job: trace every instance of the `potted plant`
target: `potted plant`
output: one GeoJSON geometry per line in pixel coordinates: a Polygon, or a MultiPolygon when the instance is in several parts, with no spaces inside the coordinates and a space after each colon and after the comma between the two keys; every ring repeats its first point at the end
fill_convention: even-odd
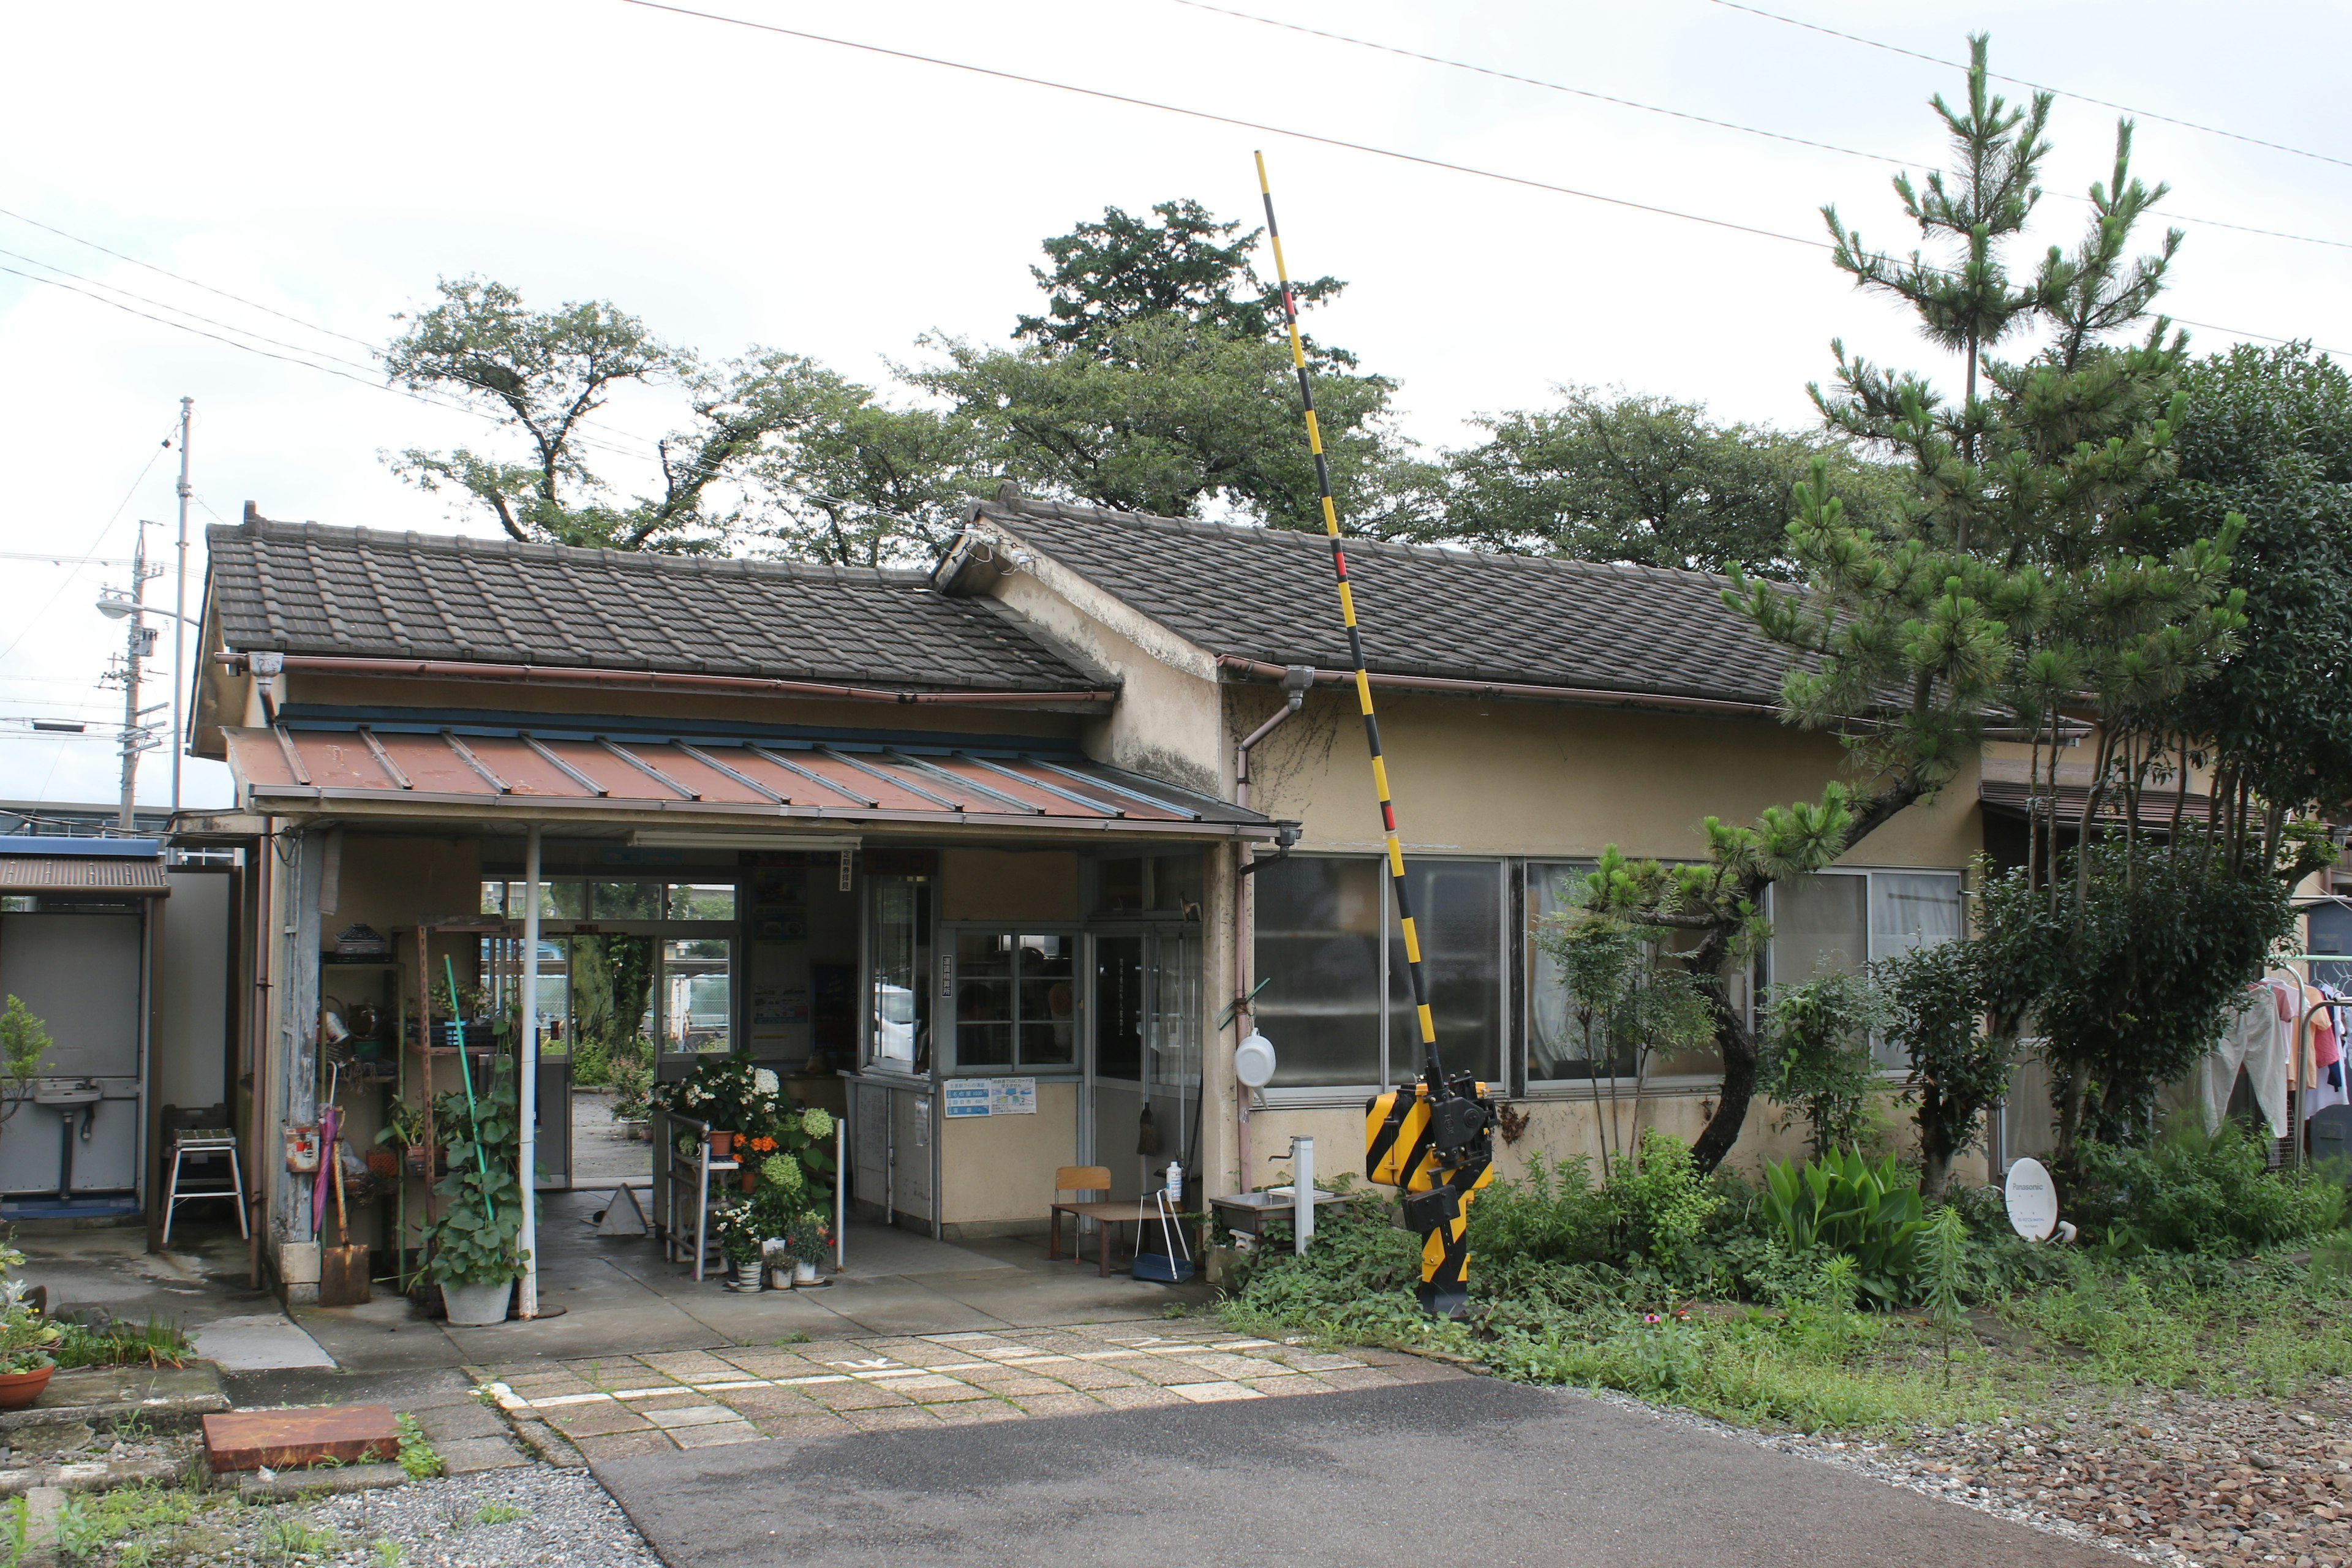
{"type": "Polygon", "coordinates": [[[489,1084],[478,1090],[470,1118],[462,1095],[446,1094],[436,1101],[436,1126],[443,1130],[450,1173],[432,1189],[446,1203],[443,1214],[426,1226],[424,1238],[431,1255],[426,1272],[440,1285],[449,1322],[457,1326],[481,1326],[504,1321],[514,1280],[528,1259],[517,1246],[525,1194],[514,1173],[519,1131],[511,1064],[500,1061],[489,1084]]]}
{"type": "Polygon", "coordinates": [[[785,1239],[792,1218],[805,1205],[797,1166],[785,1155],[771,1154],[759,1169],[760,1184],[749,1206],[751,1233],[761,1240],[761,1262],[769,1271],[769,1284],[775,1289],[790,1289],[792,1266],[785,1239]]]}
{"type": "Polygon", "coordinates": [[[787,1110],[777,1073],[742,1058],[725,1058],[702,1062],[686,1078],[655,1087],[654,1100],[674,1114],[705,1123],[710,1129],[714,1156],[722,1157],[720,1133],[727,1133],[726,1143],[730,1146],[735,1134],[754,1135],[763,1132],[787,1110]]]}
{"type": "Polygon", "coordinates": [[[736,1274],[732,1283],[735,1289],[755,1290],[761,1288],[762,1237],[751,1204],[737,1202],[713,1211],[710,1221],[723,1258],[736,1274]]]}
{"type": "Polygon", "coordinates": [[[776,1152],[778,1145],[776,1138],[761,1135],[743,1139],[743,1168],[740,1173],[741,1191],[748,1194],[753,1192],[765,1166],[761,1163],[776,1152]]]}
{"type": "Polygon", "coordinates": [[[400,1161],[411,1173],[424,1175],[426,1166],[426,1157],[424,1106],[404,1102],[394,1102],[387,1111],[385,1125],[376,1134],[377,1144],[398,1145],[400,1161]]]}
{"type": "Polygon", "coordinates": [[[823,1217],[815,1210],[804,1210],[793,1217],[787,1228],[784,1239],[794,1266],[793,1280],[796,1288],[818,1284],[818,1267],[824,1258],[830,1244],[829,1231],[823,1217]]]}
{"type": "MultiPolygon", "coordinates": [[[[19,1409],[31,1405],[46,1389],[57,1367],[49,1348],[62,1339],[62,1331],[36,1310],[27,1299],[27,1287],[20,1280],[10,1279],[0,1286],[0,1409],[19,1409]]],[[[0,1265],[12,1268],[24,1261],[23,1254],[0,1247],[0,1265]]]]}

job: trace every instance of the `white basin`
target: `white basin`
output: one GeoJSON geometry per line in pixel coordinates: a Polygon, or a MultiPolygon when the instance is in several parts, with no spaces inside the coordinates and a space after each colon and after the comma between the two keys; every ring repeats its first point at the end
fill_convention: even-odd
{"type": "Polygon", "coordinates": [[[33,1098],[37,1104],[55,1106],[87,1104],[100,1100],[103,1092],[100,1084],[93,1079],[43,1079],[35,1080],[33,1098]]]}

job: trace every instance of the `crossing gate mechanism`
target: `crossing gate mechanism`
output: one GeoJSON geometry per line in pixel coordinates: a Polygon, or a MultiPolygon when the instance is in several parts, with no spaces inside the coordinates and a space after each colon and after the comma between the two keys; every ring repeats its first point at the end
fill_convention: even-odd
{"type": "Polygon", "coordinates": [[[1405,880],[1405,868],[1349,576],[1297,315],[1262,153],[1256,160],[1289,343],[1302,401],[1304,419],[1366,736],[1396,910],[1424,1055],[1421,1081],[1375,1097],[1367,1107],[1367,1176],[1375,1183],[1399,1186],[1406,1225],[1423,1237],[1420,1299],[1424,1310],[1437,1316],[1460,1316],[1466,1309],[1466,1207],[1477,1191],[1491,1180],[1496,1111],[1484,1086],[1468,1073],[1449,1079],[1444,1074],[1419,940],[1405,880]]]}

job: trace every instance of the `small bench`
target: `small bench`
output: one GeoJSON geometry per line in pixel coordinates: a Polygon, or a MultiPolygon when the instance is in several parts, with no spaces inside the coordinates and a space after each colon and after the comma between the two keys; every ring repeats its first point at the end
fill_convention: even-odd
{"type": "MultiPolygon", "coordinates": [[[[1143,1226],[1156,1222],[1159,1216],[1149,1195],[1138,1200],[1108,1200],[1111,1174],[1108,1167],[1060,1167],[1056,1171],[1055,1197],[1049,1208],[1049,1260],[1060,1260],[1061,1219],[1066,1215],[1080,1220],[1091,1218],[1098,1224],[1100,1237],[1098,1270],[1103,1278],[1110,1275],[1109,1261],[1113,1228],[1120,1223],[1137,1224],[1139,1250],[1143,1226]],[[1087,1199],[1078,1195],[1090,1193],[1105,1194],[1101,1199],[1087,1199]]],[[[1197,1223],[1202,1216],[1199,1211],[1179,1210],[1174,1217],[1180,1223],[1197,1223]]],[[[1071,1255],[1074,1260],[1079,1256],[1075,1235],[1071,1255]]]]}

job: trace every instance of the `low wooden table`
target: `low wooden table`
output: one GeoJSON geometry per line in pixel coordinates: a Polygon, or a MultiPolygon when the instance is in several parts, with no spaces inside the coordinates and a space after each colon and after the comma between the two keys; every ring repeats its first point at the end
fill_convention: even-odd
{"type": "MultiPolygon", "coordinates": [[[[1098,1224],[1101,1239],[1098,1263],[1100,1275],[1108,1278],[1112,1227],[1118,1223],[1139,1224],[1138,1246],[1139,1250],[1141,1226],[1157,1223],[1160,1216],[1149,1194],[1143,1200],[1058,1202],[1050,1205],[1049,1259],[1057,1260],[1062,1257],[1060,1247],[1060,1222],[1064,1214],[1077,1218],[1094,1218],[1098,1224]]],[[[1201,1210],[1177,1210],[1170,1217],[1174,1226],[1196,1224],[1205,1217],[1201,1210]]],[[[1078,1256],[1074,1234],[1073,1260],[1078,1256]]]]}

